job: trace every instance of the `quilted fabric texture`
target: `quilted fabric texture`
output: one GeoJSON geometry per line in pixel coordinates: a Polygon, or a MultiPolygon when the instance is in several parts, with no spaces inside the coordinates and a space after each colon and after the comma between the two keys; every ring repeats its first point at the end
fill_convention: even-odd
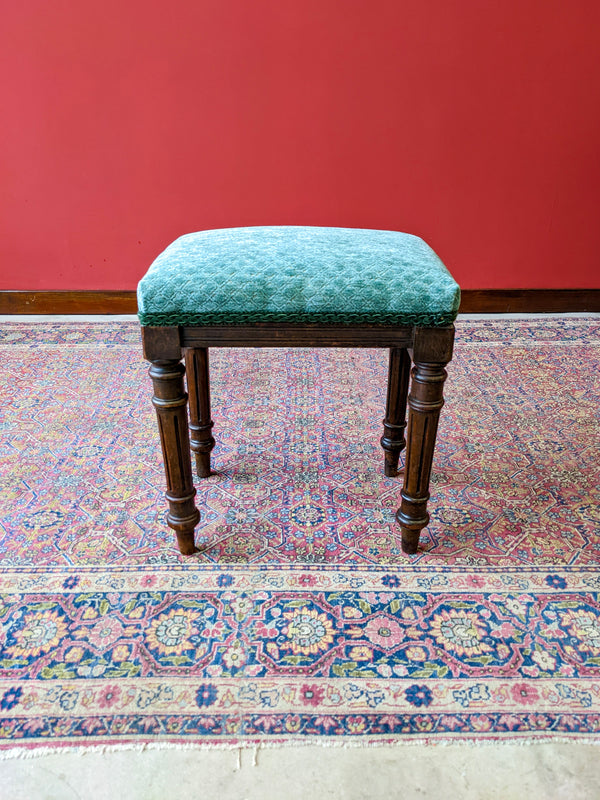
{"type": "Polygon", "coordinates": [[[138,286],[138,314],[141,324],[147,326],[245,324],[259,322],[441,326],[450,324],[456,317],[460,300],[459,287],[434,251],[421,238],[400,232],[356,229],[284,226],[208,230],[182,236],[169,246],[154,262],[138,286]]]}

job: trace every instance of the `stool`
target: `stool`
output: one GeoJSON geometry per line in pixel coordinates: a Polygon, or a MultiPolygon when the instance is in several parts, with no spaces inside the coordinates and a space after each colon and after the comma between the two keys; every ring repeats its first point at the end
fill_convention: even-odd
{"type": "Polygon", "coordinates": [[[418,237],[392,231],[286,226],[209,230],[182,236],[158,256],[138,286],[138,308],[145,358],[149,361],[167,484],[168,524],[175,532],[181,554],[195,553],[194,529],[200,518],[194,500],[191,455],[194,451],[198,477],[210,475],[210,454],[214,444],[210,406],[208,347],[349,347],[390,348],[386,410],[381,441],[385,456],[385,475],[396,477],[400,454],[406,445],[404,482],[396,518],[402,530],[402,550],[407,553],[416,553],[421,530],[428,524],[429,483],[447,365],[452,356],[455,320],[460,300],[460,289],[437,255],[418,237]],[[183,377],[186,372],[189,397],[189,424],[183,377]],[[411,358],[414,364],[408,393],[411,358]]]}

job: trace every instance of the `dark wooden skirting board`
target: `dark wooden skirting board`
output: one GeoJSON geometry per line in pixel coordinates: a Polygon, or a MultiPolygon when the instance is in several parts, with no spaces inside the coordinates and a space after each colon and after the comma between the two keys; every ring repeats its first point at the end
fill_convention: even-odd
{"type": "Polygon", "coordinates": [[[600,312],[600,289],[513,289],[509,290],[463,290],[460,309],[460,313],[558,313],[581,312],[600,312]]]}
{"type": "MultiPolygon", "coordinates": [[[[600,312],[600,289],[530,289],[482,290],[463,290],[460,313],[545,313],[600,312]]],[[[88,291],[0,291],[0,314],[134,314],[137,310],[136,293],[132,291],[88,291]]]]}
{"type": "Polygon", "coordinates": [[[105,291],[89,290],[87,291],[8,291],[0,292],[0,314],[137,314],[137,303],[135,291],[105,291]]]}

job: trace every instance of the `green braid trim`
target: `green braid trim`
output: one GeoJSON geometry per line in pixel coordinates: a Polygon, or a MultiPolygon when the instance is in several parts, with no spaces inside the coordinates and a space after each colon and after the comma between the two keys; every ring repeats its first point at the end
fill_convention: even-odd
{"type": "Polygon", "coordinates": [[[341,314],[330,313],[286,312],[196,313],[185,312],[137,313],[141,326],[239,326],[260,323],[344,325],[376,325],[394,327],[412,326],[423,327],[440,327],[450,325],[456,319],[457,311],[444,313],[398,313],[348,312],[341,314]]]}

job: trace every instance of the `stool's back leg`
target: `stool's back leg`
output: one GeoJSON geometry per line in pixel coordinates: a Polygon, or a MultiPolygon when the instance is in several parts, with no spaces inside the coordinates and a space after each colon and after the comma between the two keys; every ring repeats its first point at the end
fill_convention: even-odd
{"type": "Polygon", "coordinates": [[[385,452],[385,475],[389,477],[397,477],[399,456],[405,446],[406,410],[410,368],[410,359],[406,349],[393,347],[390,350],[386,410],[384,425],[384,432],[380,442],[385,452]]]}
{"type": "Polygon", "coordinates": [[[186,556],[195,552],[194,539],[194,529],[200,518],[194,499],[196,493],[192,479],[191,460],[187,416],[187,398],[183,384],[184,366],[177,360],[153,360],[149,372],[153,382],[154,394],[153,401],[156,411],[163,455],[167,488],[166,497],[169,504],[167,523],[176,533],[179,549],[186,556]]]}
{"type": "Polygon", "coordinates": [[[211,434],[213,423],[211,417],[210,396],[209,361],[208,348],[190,348],[185,351],[185,358],[189,401],[191,448],[195,455],[197,475],[202,479],[211,475],[210,454],[216,442],[211,434]]]}

